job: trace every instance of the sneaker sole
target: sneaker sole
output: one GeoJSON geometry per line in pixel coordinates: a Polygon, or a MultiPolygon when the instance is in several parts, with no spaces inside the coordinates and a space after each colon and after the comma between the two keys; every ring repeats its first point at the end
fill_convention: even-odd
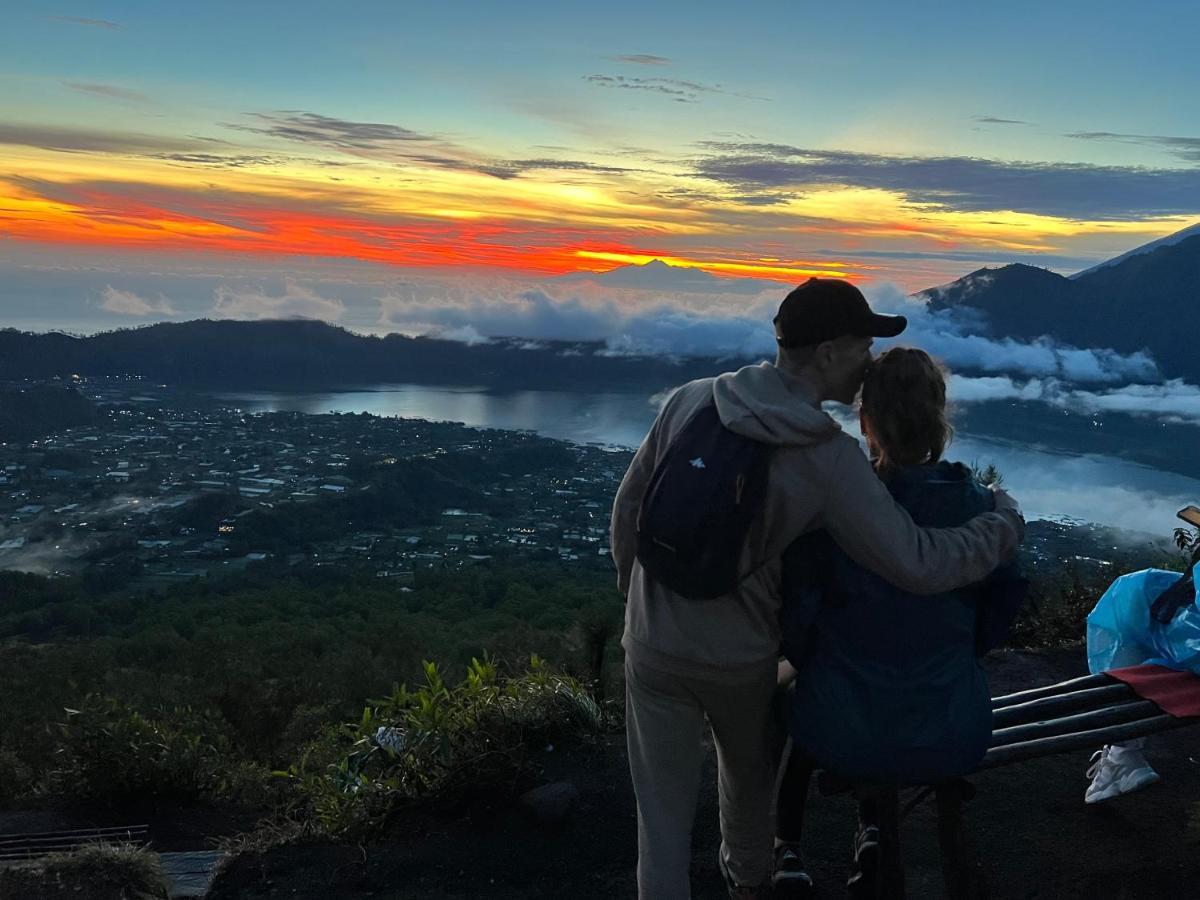
{"type": "Polygon", "coordinates": [[[773,879],[773,897],[777,900],[806,900],[814,895],[814,883],[807,872],[788,872],[776,874],[773,879]]]}
{"type": "Polygon", "coordinates": [[[1102,789],[1093,793],[1089,791],[1085,796],[1085,804],[1096,804],[1146,788],[1160,781],[1160,776],[1150,768],[1142,768],[1129,773],[1125,776],[1102,789]]]}

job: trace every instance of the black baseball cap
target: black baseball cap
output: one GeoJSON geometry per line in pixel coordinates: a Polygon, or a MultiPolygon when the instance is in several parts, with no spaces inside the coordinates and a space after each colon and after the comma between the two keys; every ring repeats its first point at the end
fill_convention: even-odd
{"type": "Polygon", "coordinates": [[[798,347],[814,345],[844,336],[871,337],[894,337],[905,329],[908,320],[903,316],[877,314],[871,310],[865,297],[857,287],[845,280],[813,277],[793,290],[784,298],[774,319],[778,343],[785,347],[798,347]]]}

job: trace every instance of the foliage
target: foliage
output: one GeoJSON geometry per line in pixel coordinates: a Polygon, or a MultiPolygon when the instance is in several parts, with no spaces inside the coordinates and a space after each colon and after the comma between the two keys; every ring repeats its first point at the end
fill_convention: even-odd
{"type": "Polygon", "coordinates": [[[1033,578],[1029,596],[1006,641],[1006,646],[1026,648],[1058,646],[1077,643],[1084,638],[1086,630],[1086,617],[1111,582],[1114,573],[1110,571],[1084,573],[1075,562],[1069,562],[1057,576],[1050,578],[1033,578]]]}
{"type": "Polygon", "coordinates": [[[53,768],[48,775],[48,788],[75,797],[121,806],[138,806],[151,803],[190,804],[200,799],[231,795],[248,773],[244,767],[233,765],[228,739],[221,733],[219,723],[186,707],[165,710],[153,717],[144,716],[116,698],[88,694],[78,708],[66,710],[66,721],[59,726],[60,738],[53,768]]]}
{"type": "Polygon", "coordinates": [[[170,883],[156,854],[136,845],[96,843],[70,853],[52,854],[30,864],[0,868],[0,900],[77,900],[83,896],[92,900],[166,900],[170,895],[170,883]]]}
{"type": "Polygon", "coordinates": [[[490,658],[472,660],[463,683],[448,687],[435,663],[424,663],[425,683],[412,692],[403,684],[394,686],[389,696],[371,702],[356,721],[331,732],[283,775],[299,788],[305,816],[325,834],[337,837],[362,837],[380,829],[399,805],[453,806],[476,794],[492,791],[512,792],[524,769],[529,750],[548,741],[594,733],[605,727],[605,712],[575,679],[551,671],[536,654],[524,673],[504,678],[490,658]]]}
{"type": "Polygon", "coordinates": [[[1194,553],[1200,549],[1200,529],[1179,527],[1174,530],[1174,542],[1176,546],[1181,553],[1190,557],[1194,553]]]}
{"type": "Polygon", "coordinates": [[[986,466],[982,466],[976,461],[971,464],[971,471],[975,481],[984,486],[996,485],[1001,486],[1004,480],[1004,476],[994,464],[989,462],[986,466]]]}
{"type": "Polygon", "coordinates": [[[421,677],[423,657],[457,670],[489,648],[498,660],[518,660],[537,652],[555,667],[593,683],[599,678],[610,691],[619,689],[619,627],[621,603],[608,573],[578,570],[556,564],[495,565],[456,572],[420,571],[408,592],[385,580],[316,570],[314,579],[301,581],[294,573],[250,570],[239,581],[186,583],[159,597],[113,594],[93,596],[81,582],[0,571],[0,738],[0,796],[11,798],[30,793],[60,759],[55,753],[62,733],[48,727],[89,693],[110,697],[158,722],[165,710],[186,706],[205,724],[197,733],[225,749],[227,767],[287,767],[326,724],[354,717],[368,700],[396,683],[421,677]]]}

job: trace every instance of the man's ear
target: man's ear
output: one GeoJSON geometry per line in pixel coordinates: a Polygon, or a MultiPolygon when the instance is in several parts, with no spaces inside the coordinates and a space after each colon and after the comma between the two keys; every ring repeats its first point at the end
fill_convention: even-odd
{"type": "Polygon", "coordinates": [[[836,347],[832,341],[826,341],[818,345],[814,352],[813,360],[818,370],[823,371],[827,370],[831,364],[836,351],[836,347]]]}

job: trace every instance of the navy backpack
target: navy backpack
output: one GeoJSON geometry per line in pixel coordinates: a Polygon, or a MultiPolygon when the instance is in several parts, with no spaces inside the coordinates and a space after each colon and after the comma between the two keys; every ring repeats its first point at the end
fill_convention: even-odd
{"type": "Polygon", "coordinates": [[[643,498],[637,522],[637,558],[648,575],[657,582],[690,599],[711,599],[731,592],[744,576],[738,569],[748,532],[765,499],[771,447],[726,429],[711,402],[694,413],[668,448],[653,472],[643,498]]]}

